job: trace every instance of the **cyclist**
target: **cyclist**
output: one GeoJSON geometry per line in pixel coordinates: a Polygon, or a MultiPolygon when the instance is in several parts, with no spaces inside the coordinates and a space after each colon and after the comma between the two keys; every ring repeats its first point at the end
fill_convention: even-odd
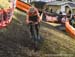
{"type": "Polygon", "coordinates": [[[40,17],[38,10],[34,7],[31,7],[28,12],[26,18],[26,23],[29,24],[31,35],[33,37],[37,40],[40,39],[39,32],[39,24],[41,20],[40,17]],[[34,37],[34,30],[36,31],[36,37],[34,37]],[[35,27],[33,30],[33,26],[35,27]],[[33,24],[34,24],[35,25],[33,25],[33,24]]]}

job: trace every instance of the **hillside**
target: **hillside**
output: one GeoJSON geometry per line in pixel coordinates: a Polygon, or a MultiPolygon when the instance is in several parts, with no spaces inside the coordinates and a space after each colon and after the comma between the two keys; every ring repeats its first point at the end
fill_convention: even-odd
{"type": "Polygon", "coordinates": [[[31,40],[30,35],[28,28],[28,27],[25,23],[25,15],[26,15],[25,13],[20,11],[16,9],[15,10],[15,11],[12,22],[11,23],[8,27],[5,28],[0,30],[0,57],[74,57],[75,55],[74,56],[75,52],[75,39],[73,39],[66,35],[62,32],[53,28],[51,28],[53,27],[44,23],[41,23],[40,29],[40,33],[42,40],[39,44],[38,47],[40,49],[35,52],[34,51],[33,45],[31,40]]]}

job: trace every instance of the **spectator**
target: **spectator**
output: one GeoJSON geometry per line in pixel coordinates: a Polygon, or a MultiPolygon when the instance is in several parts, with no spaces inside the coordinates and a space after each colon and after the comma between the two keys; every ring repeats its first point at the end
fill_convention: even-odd
{"type": "Polygon", "coordinates": [[[71,20],[71,24],[75,29],[75,15],[73,15],[73,18],[71,20]]]}
{"type": "Polygon", "coordinates": [[[63,16],[61,22],[64,23],[68,20],[66,13],[63,13],[63,16]]]}
{"type": "Polygon", "coordinates": [[[58,17],[58,22],[60,23],[63,16],[61,11],[60,14],[59,12],[57,19],[58,17]]]}

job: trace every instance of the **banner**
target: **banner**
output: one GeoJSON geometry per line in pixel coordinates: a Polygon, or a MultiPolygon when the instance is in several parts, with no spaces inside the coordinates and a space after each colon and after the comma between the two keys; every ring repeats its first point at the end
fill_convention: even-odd
{"type": "Polygon", "coordinates": [[[0,10],[0,23],[3,19],[3,12],[4,11],[0,10]]]}
{"type": "Polygon", "coordinates": [[[1,8],[0,11],[0,29],[4,28],[5,27],[9,24],[10,24],[11,20],[12,22],[12,18],[14,10],[14,9],[16,6],[16,0],[10,0],[10,7],[8,8],[1,8]]]}
{"type": "Polygon", "coordinates": [[[7,9],[7,19],[10,19],[12,15],[12,9],[7,9]]]}
{"type": "Polygon", "coordinates": [[[46,21],[49,21],[54,22],[58,21],[57,18],[58,17],[54,17],[46,15],[46,21]]]}

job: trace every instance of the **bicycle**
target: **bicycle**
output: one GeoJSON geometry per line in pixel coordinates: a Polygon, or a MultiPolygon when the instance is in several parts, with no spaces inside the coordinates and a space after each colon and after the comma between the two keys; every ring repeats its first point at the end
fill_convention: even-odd
{"type": "MultiPolygon", "coordinates": [[[[34,46],[35,50],[39,49],[38,48],[39,40],[41,39],[38,39],[38,37],[37,33],[39,34],[39,30],[38,32],[35,30],[35,24],[34,23],[30,23],[31,29],[31,34],[34,46]]],[[[37,29],[39,29],[38,27],[37,29]]],[[[39,27],[39,24],[38,25],[39,27]]],[[[40,37],[41,36],[39,36],[39,37],[40,37]]]]}

